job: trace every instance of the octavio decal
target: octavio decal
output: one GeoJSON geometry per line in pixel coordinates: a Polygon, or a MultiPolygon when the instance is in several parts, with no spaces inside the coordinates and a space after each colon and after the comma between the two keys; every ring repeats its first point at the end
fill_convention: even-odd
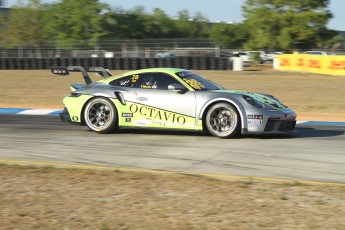
{"type": "Polygon", "coordinates": [[[177,114],[161,110],[149,107],[142,105],[141,105],[134,104],[130,105],[130,111],[133,113],[139,113],[139,114],[147,117],[156,119],[161,120],[168,121],[174,123],[176,123],[180,125],[184,125],[186,121],[185,117],[177,114]]]}

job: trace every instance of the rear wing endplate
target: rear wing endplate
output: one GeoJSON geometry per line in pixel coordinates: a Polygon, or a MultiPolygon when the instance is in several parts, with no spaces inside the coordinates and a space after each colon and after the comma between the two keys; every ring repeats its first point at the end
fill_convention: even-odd
{"type": "Polygon", "coordinates": [[[85,69],[84,67],[80,66],[67,66],[69,67],[61,66],[53,66],[51,67],[51,71],[53,74],[60,75],[69,75],[69,72],[81,72],[87,85],[92,83],[92,81],[88,73],[89,72],[93,72],[97,73],[104,78],[108,78],[108,77],[112,76],[110,72],[102,67],[89,67],[85,69]]]}

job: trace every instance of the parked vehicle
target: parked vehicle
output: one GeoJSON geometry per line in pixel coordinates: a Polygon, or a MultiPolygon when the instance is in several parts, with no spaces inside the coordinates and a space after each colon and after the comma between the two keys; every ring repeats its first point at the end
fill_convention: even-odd
{"type": "Polygon", "coordinates": [[[303,54],[318,55],[330,55],[330,53],[326,51],[306,51],[304,52],[303,53],[303,54]]]}

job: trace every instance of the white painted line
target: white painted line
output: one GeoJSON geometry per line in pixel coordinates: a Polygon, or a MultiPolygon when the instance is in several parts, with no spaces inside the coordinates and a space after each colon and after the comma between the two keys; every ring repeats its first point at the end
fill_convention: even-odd
{"type": "Polygon", "coordinates": [[[54,112],[57,110],[49,109],[28,109],[30,110],[25,110],[21,112],[20,112],[16,114],[27,115],[49,115],[49,114],[54,112]]]}
{"type": "Polygon", "coordinates": [[[328,126],[345,126],[345,122],[338,122],[322,121],[298,121],[297,124],[306,125],[311,125],[328,126]]]}

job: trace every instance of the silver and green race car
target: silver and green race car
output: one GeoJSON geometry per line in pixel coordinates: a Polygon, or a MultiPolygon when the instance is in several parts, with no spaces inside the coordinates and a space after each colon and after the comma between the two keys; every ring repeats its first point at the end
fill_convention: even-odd
{"type": "Polygon", "coordinates": [[[111,76],[110,72],[100,67],[94,67],[84,68],[80,66],[71,66],[67,67],[58,66],[50,68],[53,74],[67,75],[72,71],[81,72],[86,84],[75,84],[70,86],[71,92],[63,101],[65,108],[60,115],[61,121],[81,124],[98,133],[109,133],[119,128],[134,127],[198,130],[208,132],[219,138],[228,138],[247,133],[276,133],[294,130],[296,122],[296,113],[284,105],[277,99],[270,95],[259,93],[253,93],[235,90],[226,90],[222,87],[189,70],[172,68],[154,68],[137,70],[125,73],[119,76],[111,76]],[[95,72],[105,78],[93,83],[87,72],[95,72]]]}

